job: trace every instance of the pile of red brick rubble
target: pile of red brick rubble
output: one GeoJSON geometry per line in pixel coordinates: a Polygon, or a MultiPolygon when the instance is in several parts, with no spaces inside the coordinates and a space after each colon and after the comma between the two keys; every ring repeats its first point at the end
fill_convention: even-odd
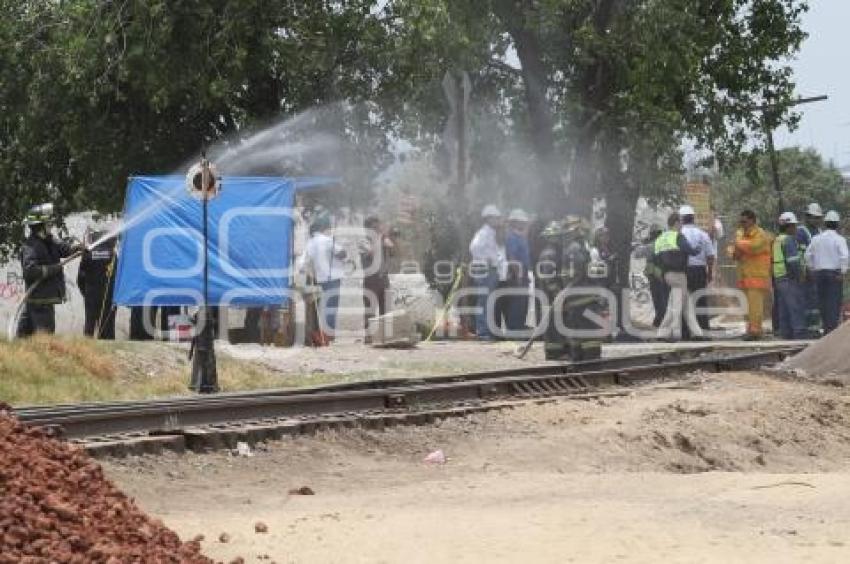
{"type": "Polygon", "coordinates": [[[0,405],[0,564],[25,562],[100,563],[116,564],[126,562],[186,563],[206,563],[211,561],[200,554],[199,542],[182,542],[175,533],[158,521],[147,516],[125,495],[104,477],[101,467],[80,449],[51,437],[44,431],[21,424],[0,405]]]}

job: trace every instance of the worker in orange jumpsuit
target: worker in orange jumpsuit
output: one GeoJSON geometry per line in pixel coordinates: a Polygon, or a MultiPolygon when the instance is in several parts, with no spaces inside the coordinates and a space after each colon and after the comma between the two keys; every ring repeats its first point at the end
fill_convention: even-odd
{"type": "Polygon", "coordinates": [[[748,302],[748,311],[747,340],[756,340],[762,338],[762,327],[765,299],[771,287],[771,253],[772,237],[768,232],[758,226],[756,214],[750,210],[744,210],[740,216],[739,228],[737,232],[733,256],[737,263],[738,286],[746,295],[748,302]]]}

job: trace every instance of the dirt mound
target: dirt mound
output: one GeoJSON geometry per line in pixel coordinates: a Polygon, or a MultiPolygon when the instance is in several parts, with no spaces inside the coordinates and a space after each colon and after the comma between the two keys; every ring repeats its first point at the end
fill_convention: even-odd
{"type": "Polygon", "coordinates": [[[840,326],[830,334],[809,346],[803,351],[783,364],[784,368],[802,371],[806,375],[819,377],[824,376],[831,376],[846,377],[845,380],[850,379],[850,321],[840,326]]]}
{"type": "Polygon", "coordinates": [[[788,387],[784,391],[789,397],[773,394],[743,398],[731,404],[714,401],[688,401],[676,400],[663,406],[645,411],[634,432],[624,431],[620,435],[633,455],[653,461],[668,471],[680,473],[711,471],[760,471],[783,472],[829,470],[845,467],[845,462],[850,455],[850,420],[845,399],[815,392],[808,393],[788,387]]]}
{"type": "Polygon", "coordinates": [[[199,542],[182,542],[177,535],[162,524],[141,512],[131,500],[104,477],[101,467],[80,450],[51,437],[43,430],[25,426],[4,412],[0,411],[0,563],[27,562],[102,563],[117,564],[122,562],[203,563],[212,561],[200,554],[199,542]]]}

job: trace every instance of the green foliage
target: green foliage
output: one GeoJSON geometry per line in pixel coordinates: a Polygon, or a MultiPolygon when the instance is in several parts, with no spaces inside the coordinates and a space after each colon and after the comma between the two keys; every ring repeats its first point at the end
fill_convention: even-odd
{"type": "MultiPolygon", "coordinates": [[[[130,0],[125,2],[22,0],[0,0],[4,15],[0,27],[0,175],[5,185],[0,200],[0,253],[8,251],[21,232],[18,222],[29,204],[51,198],[65,211],[89,207],[115,212],[121,208],[127,176],[137,173],[165,173],[175,170],[203,148],[223,136],[318,105],[343,99],[356,102],[370,97],[376,86],[375,69],[384,66],[385,27],[373,12],[374,0],[348,0],[344,2],[266,2],[259,0],[130,0]]],[[[358,155],[357,189],[364,190],[373,171],[369,165],[372,154],[384,159],[388,144],[384,130],[373,127],[363,116],[352,115],[340,120],[337,133],[369,144],[370,156],[358,155]]]]}
{"type": "Polygon", "coordinates": [[[760,116],[753,107],[767,101],[777,106],[765,119],[770,124],[795,122],[787,110],[794,86],[787,62],[805,36],[799,25],[806,0],[359,0],[266,2],[259,0],[148,0],[106,1],[0,0],[0,116],[0,255],[20,236],[19,220],[30,203],[51,198],[64,210],[94,207],[107,211],[120,209],[127,175],[140,172],[170,172],[215,140],[315,106],[343,99],[334,128],[352,142],[338,155],[356,199],[363,201],[376,171],[388,164],[391,140],[401,138],[428,148],[437,147],[449,110],[440,84],[446,71],[469,71],[473,86],[470,170],[480,189],[477,200],[496,199],[541,211],[589,211],[591,198],[602,195],[622,208],[613,214],[617,223],[630,221],[629,208],[640,194],[662,199],[670,195],[681,173],[681,140],[687,137],[712,150],[723,163],[734,159],[758,132],[760,116]],[[522,68],[509,66],[510,54],[517,53],[522,68]]]}
{"type": "Polygon", "coordinates": [[[802,149],[794,147],[777,151],[777,157],[780,181],[787,210],[779,210],[777,196],[773,183],[768,155],[760,152],[750,154],[735,166],[730,167],[713,182],[716,205],[720,214],[735,217],[744,209],[751,209],[756,212],[763,225],[771,226],[782,211],[792,211],[802,219],[803,210],[811,202],[818,202],[824,210],[836,209],[845,219],[850,213],[850,192],[844,184],[840,172],[831,164],[825,163],[820,155],[813,149],[802,149]]]}

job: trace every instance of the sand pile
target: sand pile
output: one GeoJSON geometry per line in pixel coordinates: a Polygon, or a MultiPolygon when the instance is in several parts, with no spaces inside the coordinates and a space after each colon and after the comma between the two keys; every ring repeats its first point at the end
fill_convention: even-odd
{"type": "Polygon", "coordinates": [[[182,542],[176,534],[138,509],[132,501],[104,477],[101,467],[80,450],[48,436],[43,430],[24,426],[5,411],[0,411],[0,563],[25,562],[102,563],[116,564],[126,562],[189,563],[212,562],[200,554],[199,542],[182,542]]]}
{"type": "Polygon", "coordinates": [[[810,376],[844,376],[850,378],[850,321],[843,324],[831,333],[808,347],[803,351],[783,364],[784,368],[799,370],[810,376]]]}

